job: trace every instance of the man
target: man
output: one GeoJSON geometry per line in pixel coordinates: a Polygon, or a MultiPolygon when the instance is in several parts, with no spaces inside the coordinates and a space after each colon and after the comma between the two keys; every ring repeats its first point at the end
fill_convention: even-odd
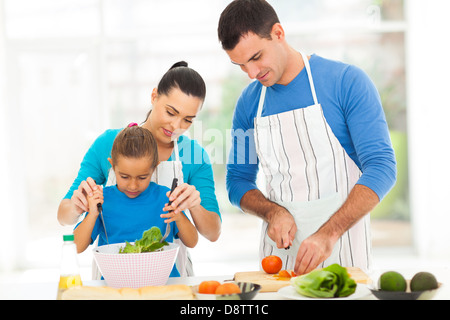
{"type": "Polygon", "coordinates": [[[293,269],[298,274],[304,274],[316,268],[335,263],[345,266],[357,266],[366,271],[371,268],[371,240],[368,214],[391,189],[396,179],[396,163],[385,118],[377,90],[366,74],[356,67],[313,55],[309,57],[293,49],[286,41],[284,30],[273,8],[265,0],[235,0],[228,5],[221,15],[218,28],[219,41],[233,63],[241,68],[254,81],[244,89],[237,103],[233,121],[233,142],[227,169],[227,188],[230,201],[244,211],[263,218],[260,258],[271,254],[278,255],[283,261],[283,269],[293,269]],[[266,178],[266,195],[261,192],[255,183],[259,164],[266,178]]]}

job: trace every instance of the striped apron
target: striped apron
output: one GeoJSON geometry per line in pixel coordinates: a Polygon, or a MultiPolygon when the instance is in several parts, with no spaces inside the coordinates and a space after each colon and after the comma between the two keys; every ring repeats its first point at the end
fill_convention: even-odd
{"type": "MultiPolygon", "coordinates": [[[[297,254],[302,241],[317,231],[341,206],[361,175],[360,169],[348,155],[332,131],[325,119],[322,108],[317,99],[308,57],[302,54],[314,102],[314,105],[264,117],[261,116],[267,87],[263,86],[261,92],[257,115],[254,121],[256,150],[266,182],[266,195],[268,199],[286,208],[294,218],[298,229],[290,249],[278,249],[274,241],[267,236],[268,223],[263,220],[260,248],[260,258],[270,255],[277,255],[283,260],[283,269],[293,270],[297,254]]],[[[318,267],[325,267],[336,262],[345,267],[355,266],[369,272],[371,266],[371,251],[370,218],[367,214],[344,234],[335,245],[331,255],[318,267]]]]}

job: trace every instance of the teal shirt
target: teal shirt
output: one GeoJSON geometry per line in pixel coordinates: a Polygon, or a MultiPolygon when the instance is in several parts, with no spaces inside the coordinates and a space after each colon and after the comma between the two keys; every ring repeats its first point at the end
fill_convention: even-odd
{"type": "MultiPolygon", "coordinates": [[[[200,192],[201,204],[206,210],[217,213],[221,219],[221,217],[215,192],[214,178],[212,168],[209,157],[206,151],[200,146],[196,140],[192,140],[185,136],[180,136],[178,140],[179,158],[183,165],[182,171],[183,171],[184,182],[195,187],[200,192]]],[[[96,139],[88,150],[83,159],[77,176],[69,190],[63,199],[70,199],[73,193],[78,187],[81,182],[89,177],[95,180],[97,184],[105,186],[111,166],[108,160],[111,156],[112,145],[116,136],[122,129],[108,129],[96,139]]],[[[175,156],[172,154],[168,161],[174,160],[175,156]]]]}

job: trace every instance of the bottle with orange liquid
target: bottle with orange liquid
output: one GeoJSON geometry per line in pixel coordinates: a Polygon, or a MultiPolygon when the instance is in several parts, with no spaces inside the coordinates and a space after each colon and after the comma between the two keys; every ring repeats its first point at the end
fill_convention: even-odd
{"type": "Polygon", "coordinates": [[[60,279],[58,287],[57,296],[57,300],[60,300],[63,292],[69,288],[75,286],[81,286],[82,284],[77,257],[77,252],[73,234],[68,235],[64,235],[63,238],[64,244],[63,242],[60,270],[60,279]]]}

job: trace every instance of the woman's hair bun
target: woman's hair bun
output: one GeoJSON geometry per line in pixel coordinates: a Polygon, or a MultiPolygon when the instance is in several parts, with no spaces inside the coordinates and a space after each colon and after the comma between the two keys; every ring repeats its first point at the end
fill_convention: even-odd
{"type": "Polygon", "coordinates": [[[189,67],[187,62],[183,61],[179,61],[172,66],[163,76],[158,84],[157,89],[158,93],[164,95],[168,95],[172,88],[177,88],[187,95],[189,95],[200,98],[201,100],[205,100],[206,90],[206,86],[201,76],[194,70],[189,67]]]}
{"type": "Polygon", "coordinates": [[[179,67],[188,67],[188,63],[184,61],[180,61],[176,63],[169,69],[169,70],[179,67]]]}

